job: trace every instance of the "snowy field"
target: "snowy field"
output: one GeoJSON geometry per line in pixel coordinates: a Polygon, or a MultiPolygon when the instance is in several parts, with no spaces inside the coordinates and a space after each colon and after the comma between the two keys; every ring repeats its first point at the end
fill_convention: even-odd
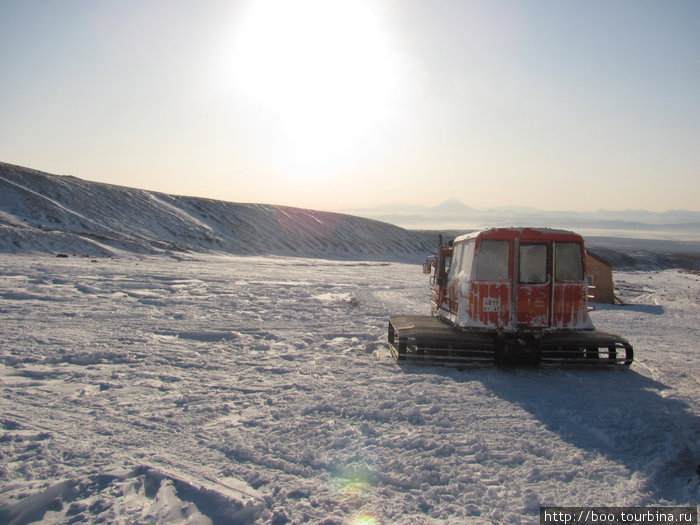
{"type": "Polygon", "coordinates": [[[387,316],[395,313],[428,313],[428,282],[417,265],[285,258],[220,256],[91,258],[0,254],[0,523],[218,523],[294,524],[538,523],[539,505],[697,505],[699,501],[700,429],[700,276],[676,271],[615,273],[618,291],[628,306],[600,306],[591,314],[596,327],[628,337],[635,347],[636,361],[629,371],[513,369],[460,370],[395,364],[385,344],[387,316]]]}

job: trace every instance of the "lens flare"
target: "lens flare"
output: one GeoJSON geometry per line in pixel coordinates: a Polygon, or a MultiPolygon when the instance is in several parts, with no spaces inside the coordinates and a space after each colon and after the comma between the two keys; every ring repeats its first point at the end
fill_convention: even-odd
{"type": "Polygon", "coordinates": [[[379,521],[376,516],[370,513],[362,512],[356,516],[350,521],[350,525],[379,525],[379,521]]]}
{"type": "Polygon", "coordinates": [[[338,493],[343,496],[349,498],[355,498],[361,496],[367,492],[368,488],[368,484],[364,479],[357,478],[345,480],[339,488],[338,493]]]}
{"type": "MultiPolygon", "coordinates": [[[[382,523],[382,512],[375,506],[378,496],[376,492],[381,479],[382,461],[372,449],[359,446],[355,447],[347,447],[343,450],[348,455],[349,461],[338,462],[328,471],[331,476],[330,481],[332,485],[331,489],[345,508],[351,512],[344,522],[348,525],[378,525],[382,523]]],[[[364,433],[368,430],[361,426],[357,431],[364,433]]]]}

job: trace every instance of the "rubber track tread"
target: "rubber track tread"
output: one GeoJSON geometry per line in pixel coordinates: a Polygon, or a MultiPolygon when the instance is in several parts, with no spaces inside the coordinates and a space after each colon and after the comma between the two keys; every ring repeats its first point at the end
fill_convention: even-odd
{"type": "Polygon", "coordinates": [[[500,339],[496,332],[473,332],[460,330],[449,324],[431,316],[397,316],[389,318],[388,341],[392,354],[397,361],[440,365],[452,365],[460,367],[480,367],[519,362],[551,367],[599,368],[604,369],[629,367],[633,360],[633,349],[627,341],[616,335],[595,331],[572,331],[520,334],[506,334],[500,339]],[[509,342],[524,340],[521,357],[517,351],[506,358],[498,359],[499,342],[504,340],[509,342]]]}

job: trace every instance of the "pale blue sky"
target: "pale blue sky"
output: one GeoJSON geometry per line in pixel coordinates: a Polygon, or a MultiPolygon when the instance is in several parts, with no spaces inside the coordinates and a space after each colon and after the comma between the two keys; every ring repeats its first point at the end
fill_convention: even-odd
{"type": "Polygon", "coordinates": [[[372,206],[392,200],[431,206],[453,196],[474,207],[513,205],[579,210],[645,208],[658,211],[675,208],[700,209],[700,1],[604,0],[581,2],[542,1],[292,0],[187,1],[85,0],[0,0],[0,161],[93,180],[168,192],[243,202],[262,202],[332,210],[372,206]]]}

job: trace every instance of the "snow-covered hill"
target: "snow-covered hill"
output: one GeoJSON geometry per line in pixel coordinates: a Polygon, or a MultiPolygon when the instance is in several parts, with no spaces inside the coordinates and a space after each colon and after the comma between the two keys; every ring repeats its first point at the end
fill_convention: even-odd
{"type": "Polygon", "coordinates": [[[382,222],[341,214],[262,204],[240,204],[200,198],[178,196],[86,181],[74,177],[53,175],[0,162],[0,252],[61,252],[80,255],[107,255],[124,251],[147,254],[170,252],[222,252],[232,254],[267,254],[344,259],[418,260],[434,249],[437,235],[422,235],[382,222]]]}
{"type": "MultiPolygon", "coordinates": [[[[59,253],[96,256],[124,253],[153,254],[199,252],[245,255],[264,254],[327,259],[420,262],[435,250],[439,231],[409,230],[384,222],[343,214],[265,204],[241,204],[208,199],[178,196],[86,181],[74,177],[53,175],[0,162],[0,253],[59,253]]],[[[653,240],[616,236],[611,229],[606,236],[585,236],[588,248],[605,258],[617,269],[654,269],[674,267],[700,269],[700,242],[662,239],[653,240]]],[[[445,203],[442,210],[461,210],[466,206],[454,199],[445,203]]],[[[553,223],[545,221],[516,224],[552,228],[553,223]]],[[[446,240],[469,229],[443,230],[446,240]]]]}

